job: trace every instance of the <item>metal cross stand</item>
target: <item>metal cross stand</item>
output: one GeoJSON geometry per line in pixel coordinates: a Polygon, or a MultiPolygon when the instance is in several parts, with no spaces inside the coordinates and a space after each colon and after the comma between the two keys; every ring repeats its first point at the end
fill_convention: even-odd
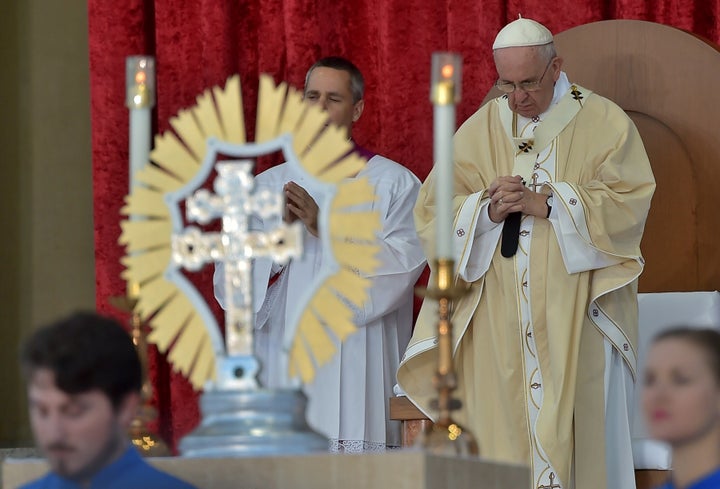
{"type": "MultiPolygon", "coordinates": [[[[200,402],[203,420],[197,429],[181,440],[180,450],[184,456],[210,457],[271,455],[328,450],[328,440],[310,429],[304,418],[306,398],[300,389],[269,390],[259,388],[256,378],[259,368],[258,362],[253,353],[252,259],[262,256],[272,257],[277,263],[285,263],[302,251],[302,230],[299,223],[288,225],[282,221],[283,197],[266,190],[255,192],[251,160],[243,159],[214,164],[218,174],[214,182],[214,194],[202,188],[188,197],[183,190],[168,198],[175,209],[185,199],[187,221],[206,224],[215,219],[222,219],[221,232],[203,233],[197,226],[190,226],[174,233],[172,239],[173,263],[190,271],[198,270],[207,263],[221,264],[225,272],[226,323],[224,346],[217,350],[218,380],[206,387],[200,402]],[[267,232],[255,232],[248,228],[253,215],[277,225],[267,232]]],[[[290,140],[281,137],[266,143],[237,146],[209,139],[205,165],[214,155],[213,150],[243,158],[269,153],[281,149],[289,157],[290,140]]]]}

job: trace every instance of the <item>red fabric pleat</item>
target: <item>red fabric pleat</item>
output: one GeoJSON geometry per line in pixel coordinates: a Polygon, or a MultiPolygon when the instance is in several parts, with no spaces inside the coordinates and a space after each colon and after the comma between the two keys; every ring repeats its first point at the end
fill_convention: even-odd
{"type": "MultiPolygon", "coordinates": [[[[128,112],[124,105],[124,57],[137,54],[154,54],[157,62],[157,102],[154,125],[157,131],[167,131],[170,119],[181,109],[195,104],[197,95],[207,88],[223,83],[232,74],[241,73],[248,140],[254,140],[258,75],[266,72],[301,89],[307,68],[320,56],[341,55],[352,59],[366,76],[366,110],[353,133],[358,144],[396,160],[424,179],[432,167],[432,108],[428,100],[431,54],[435,51],[456,51],[464,56],[462,98],[457,111],[459,124],[477,109],[496,77],[490,46],[499,28],[519,14],[540,21],[555,33],[586,23],[606,19],[636,19],[654,21],[683,29],[720,43],[720,0],[557,0],[550,5],[546,0],[451,0],[432,2],[422,0],[242,0],[236,2],[165,0],[128,0],[121,2],[89,0],[89,54],[90,64],[97,307],[100,311],[117,315],[107,303],[107,297],[124,294],[126,284],[120,279],[122,248],[117,244],[121,207],[128,188],[128,112]]],[[[198,422],[197,395],[180,375],[174,374],[162,356],[151,350],[151,374],[155,388],[154,403],[160,412],[158,430],[174,445],[198,422]]],[[[187,276],[211,299],[211,270],[187,276]]],[[[258,170],[264,170],[270,163],[261,161],[258,170]]],[[[220,318],[218,307],[212,300],[214,313],[220,318]]]]}

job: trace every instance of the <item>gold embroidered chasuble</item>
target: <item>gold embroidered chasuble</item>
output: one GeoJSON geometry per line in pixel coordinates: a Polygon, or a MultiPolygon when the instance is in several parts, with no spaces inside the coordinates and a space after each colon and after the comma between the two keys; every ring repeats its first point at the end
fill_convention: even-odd
{"type": "MultiPolygon", "coordinates": [[[[477,436],[483,457],[530,465],[534,487],[556,484],[564,489],[573,487],[588,489],[605,487],[604,346],[608,341],[621,354],[634,374],[637,333],[636,284],[643,265],[639,245],[655,183],[638,131],[619,107],[581,87],[573,86],[525,137],[517,137],[516,122],[503,96],[485,105],[461,126],[455,136],[455,184],[454,193],[456,262],[461,279],[470,282],[470,293],[454,303],[455,363],[463,408],[455,417],[477,436]],[[487,189],[496,176],[521,174],[527,182],[543,183],[544,192],[553,191],[555,211],[549,220],[523,216],[519,253],[511,259],[500,256],[500,226],[477,235],[475,226],[480,212],[487,212],[487,189]],[[552,160],[547,169],[542,165],[549,156],[552,160]]],[[[398,382],[415,404],[432,417],[429,403],[436,395],[431,382],[436,365],[436,303],[426,300],[398,374],[398,382]]],[[[434,171],[422,186],[415,210],[416,225],[427,255],[434,256],[435,230],[434,171]]]]}

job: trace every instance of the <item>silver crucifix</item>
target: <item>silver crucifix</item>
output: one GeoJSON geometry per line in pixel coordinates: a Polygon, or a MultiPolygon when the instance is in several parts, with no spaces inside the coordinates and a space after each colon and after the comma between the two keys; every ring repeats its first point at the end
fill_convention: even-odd
{"type": "Polygon", "coordinates": [[[183,231],[172,235],[172,255],[174,263],[194,272],[211,262],[222,264],[225,274],[225,347],[228,357],[251,357],[253,353],[253,331],[254,316],[252,290],[252,259],[261,256],[271,257],[276,263],[285,264],[291,258],[300,254],[302,250],[302,229],[299,223],[288,225],[282,221],[283,196],[266,189],[254,192],[253,165],[251,160],[222,161],[215,165],[218,174],[214,182],[214,194],[205,189],[197,190],[185,200],[187,221],[207,224],[215,219],[221,219],[222,225],[220,232],[204,233],[196,226],[188,226],[183,231]],[[276,223],[266,232],[251,231],[249,223],[255,215],[265,222],[276,223]]]}

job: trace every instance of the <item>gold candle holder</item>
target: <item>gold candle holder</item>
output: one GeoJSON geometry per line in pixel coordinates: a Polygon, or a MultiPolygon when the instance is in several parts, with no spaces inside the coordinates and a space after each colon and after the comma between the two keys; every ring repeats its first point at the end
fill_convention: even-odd
{"type": "Polygon", "coordinates": [[[438,337],[438,365],[433,381],[439,397],[433,401],[431,407],[439,412],[434,423],[419,436],[417,442],[424,450],[441,455],[454,455],[479,456],[479,445],[472,433],[452,419],[452,412],[461,408],[461,401],[452,397],[452,393],[457,387],[457,379],[454,371],[453,358],[453,344],[452,323],[450,319],[451,301],[464,295],[467,289],[458,285],[453,280],[454,261],[450,259],[435,259],[436,283],[424,292],[425,296],[438,301],[438,321],[437,325],[438,337]]]}
{"type": "Polygon", "coordinates": [[[137,303],[137,284],[128,283],[128,296],[117,296],[109,298],[109,303],[118,310],[130,314],[131,336],[141,363],[143,384],[141,390],[142,404],[137,414],[132,421],[129,430],[130,440],[142,455],[148,457],[157,457],[170,456],[171,452],[166,442],[149,428],[149,423],[157,418],[157,413],[151,402],[153,394],[153,388],[149,377],[148,356],[148,349],[146,335],[140,314],[135,310],[137,303]]]}

